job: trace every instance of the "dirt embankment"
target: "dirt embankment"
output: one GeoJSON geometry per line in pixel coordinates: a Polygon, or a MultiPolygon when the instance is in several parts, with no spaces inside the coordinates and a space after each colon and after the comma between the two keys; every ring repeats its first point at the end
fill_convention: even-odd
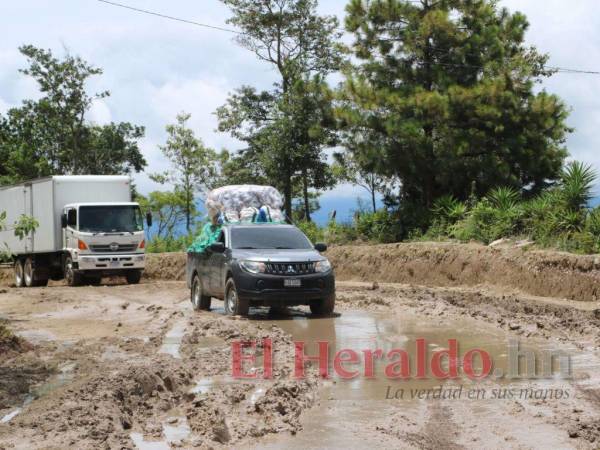
{"type": "MultiPolygon", "coordinates": [[[[372,281],[442,287],[489,285],[509,290],[517,290],[530,295],[570,299],[580,301],[596,301],[600,299],[600,256],[583,256],[551,251],[542,251],[513,248],[495,248],[474,244],[428,243],[413,243],[364,246],[335,246],[326,253],[334,265],[339,281],[372,281]]],[[[186,255],[182,252],[156,255],[148,255],[146,277],[150,279],[184,280],[185,276],[186,255]]]]}

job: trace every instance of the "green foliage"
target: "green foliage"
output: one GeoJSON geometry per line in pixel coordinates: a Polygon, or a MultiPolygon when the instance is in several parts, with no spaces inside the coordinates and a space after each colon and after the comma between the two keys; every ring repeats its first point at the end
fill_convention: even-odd
{"type": "Polygon", "coordinates": [[[341,35],[336,18],[317,15],[317,0],[268,0],[259,2],[252,0],[220,0],[232,10],[233,16],[228,22],[237,26],[242,32],[237,39],[239,44],[255,53],[259,59],[274,67],[280,78],[273,90],[260,92],[249,86],[242,87],[229,97],[227,104],[218,109],[219,129],[246,143],[248,147],[230,160],[229,164],[241,169],[244,177],[251,173],[255,179],[267,180],[284,194],[285,202],[285,213],[292,218],[292,199],[300,197],[304,200],[306,219],[310,221],[310,190],[322,190],[331,187],[334,182],[324,152],[324,147],[332,144],[335,136],[332,131],[334,123],[332,105],[333,96],[324,78],[341,65],[341,53],[336,41],[341,35]]]}
{"type": "MultiPolygon", "coordinates": [[[[177,116],[177,124],[166,126],[168,136],[166,144],[160,148],[164,156],[171,164],[171,170],[158,174],[153,174],[149,177],[160,184],[173,183],[178,196],[183,196],[186,225],[186,231],[190,232],[195,214],[194,197],[197,192],[205,192],[217,186],[217,167],[218,157],[215,151],[204,146],[201,140],[195,137],[193,130],[187,127],[187,123],[191,116],[190,114],[182,113],[177,116]]],[[[171,197],[170,201],[177,200],[171,197]]]]}
{"type": "Polygon", "coordinates": [[[170,235],[163,237],[156,236],[149,241],[146,246],[146,253],[151,253],[185,252],[194,241],[194,234],[189,234],[189,235],[177,237],[170,235]]]}
{"type": "Polygon", "coordinates": [[[318,226],[315,222],[302,221],[300,222],[296,222],[296,224],[301,231],[308,237],[313,244],[325,241],[325,233],[326,235],[325,229],[318,226]]]}
{"type": "Polygon", "coordinates": [[[389,192],[394,182],[392,178],[381,175],[377,172],[372,159],[364,159],[364,152],[360,154],[361,158],[359,160],[359,154],[347,152],[343,153],[338,152],[334,154],[334,162],[332,169],[334,177],[339,181],[346,182],[364,189],[369,193],[373,214],[377,211],[376,197],[378,193],[385,194],[389,192]]]}
{"type": "MultiPolygon", "coordinates": [[[[187,220],[187,199],[185,193],[179,189],[174,190],[165,192],[159,191],[150,192],[147,197],[139,195],[135,198],[140,204],[142,211],[152,213],[154,220],[153,227],[154,231],[154,235],[150,235],[151,231],[148,231],[148,236],[151,241],[165,239],[174,235],[178,227],[187,220]]],[[[192,204],[191,213],[191,218],[194,219],[197,215],[196,209],[194,204],[192,204]]]]}
{"type": "Polygon", "coordinates": [[[448,195],[437,200],[432,209],[433,220],[424,237],[429,239],[452,238],[462,241],[479,241],[487,244],[500,238],[523,237],[531,239],[541,246],[550,247],[581,253],[589,253],[600,252],[600,208],[588,210],[586,206],[592,196],[592,188],[596,179],[596,173],[589,167],[577,162],[567,164],[558,184],[529,199],[522,199],[518,191],[510,187],[501,187],[493,189],[482,199],[471,204],[464,204],[448,195]]]}
{"type": "Polygon", "coordinates": [[[51,52],[28,45],[20,48],[21,53],[29,60],[29,67],[20,72],[33,78],[37,83],[42,96],[39,100],[25,100],[20,107],[10,109],[5,116],[0,115],[0,169],[0,183],[6,184],[56,174],[119,174],[141,171],[146,164],[137,143],[144,135],[144,128],[127,123],[120,123],[101,126],[88,123],[85,116],[94,102],[110,96],[109,92],[102,92],[92,95],[87,94],[86,85],[90,78],[102,74],[102,70],[91,65],[78,57],[67,54],[63,59],[56,58],[51,52]]]}
{"type": "Polygon", "coordinates": [[[382,209],[372,213],[361,213],[355,220],[355,225],[358,236],[368,241],[384,243],[397,242],[401,231],[401,227],[397,217],[386,210],[382,209]]]}
{"type": "Polygon", "coordinates": [[[35,218],[25,215],[21,215],[18,220],[14,225],[14,232],[15,236],[22,240],[28,235],[36,230],[39,226],[39,222],[35,218]]]}
{"type": "Polygon", "coordinates": [[[346,29],[355,35],[350,49],[359,64],[346,68],[346,79],[340,94],[338,116],[343,132],[343,143],[352,155],[371,164],[378,175],[397,177],[402,185],[401,202],[414,204],[415,222],[427,223],[427,214],[417,208],[430,209],[437,198],[447,194],[464,201],[473,193],[479,198],[498,186],[506,186],[520,191],[527,188],[532,195],[542,191],[549,182],[559,179],[562,165],[567,153],[563,143],[570,129],[566,124],[568,110],[559,98],[534,86],[551,73],[544,67],[549,57],[524,43],[528,22],[520,12],[512,14],[492,0],[470,1],[409,2],[402,0],[352,0],[347,7],[346,29]]]}
{"type": "Polygon", "coordinates": [[[592,188],[597,177],[596,173],[591,166],[585,164],[577,161],[573,161],[566,166],[561,175],[561,193],[565,207],[572,211],[577,211],[586,206],[592,198],[592,188]]]}
{"type": "MultiPolygon", "coordinates": [[[[17,237],[21,240],[25,239],[29,234],[34,232],[39,226],[39,222],[31,216],[21,215],[17,221],[9,228],[13,230],[16,237],[17,237]]],[[[8,262],[11,260],[12,256],[5,242],[0,244],[4,244],[5,250],[0,250],[0,262],[8,262]]],[[[5,211],[1,211],[0,214],[0,231],[7,230],[6,219],[7,215],[5,211]]]]}

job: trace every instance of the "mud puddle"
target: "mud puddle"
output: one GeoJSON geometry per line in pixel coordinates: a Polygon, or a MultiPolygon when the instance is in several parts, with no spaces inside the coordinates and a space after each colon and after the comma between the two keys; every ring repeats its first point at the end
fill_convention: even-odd
{"type": "MultiPolygon", "coordinates": [[[[264,448],[351,448],[373,444],[373,434],[363,432],[368,429],[375,431],[375,425],[401,410],[418,421],[434,400],[434,393],[443,389],[444,395],[460,397],[459,402],[470,402],[461,396],[467,391],[481,386],[463,374],[461,359],[464,354],[473,349],[481,349],[491,356],[493,364],[493,381],[485,381],[487,391],[499,386],[506,387],[531,383],[505,379],[509,365],[509,342],[506,333],[485,324],[476,323],[472,320],[453,320],[449,323],[408,313],[351,311],[344,311],[336,317],[320,319],[314,317],[300,309],[290,309],[286,315],[274,317],[266,310],[255,310],[250,320],[265,321],[280,327],[292,336],[294,341],[305,342],[305,354],[309,356],[318,355],[318,341],[328,341],[330,346],[330,362],[340,349],[351,349],[359,354],[360,363],[343,365],[347,370],[358,370],[358,375],[351,379],[341,379],[330,366],[330,378],[323,381],[320,405],[307,412],[303,421],[305,429],[293,437],[272,437],[260,445],[264,448]],[[400,349],[408,352],[412,378],[407,380],[393,380],[386,377],[385,367],[391,360],[375,360],[373,378],[366,377],[363,351],[382,349],[384,356],[390,349],[400,349]],[[433,352],[448,349],[450,338],[458,341],[459,379],[439,380],[431,376],[430,365],[433,352]],[[428,379],[416,380],[417,348],[416,341],[425,339],[428,379]]],[[[522,351],[521,365],[529,352],[537,356],[555,349],[547,342],[521,341],[517,350],[522,351]]],[[[539,385],[555,388],[565,387],[566,380],[548,379],[536,381],[539,385]]],[[[551,365],[557,371],[562,361],[566,366],[563,353],[556,355],[551,365]]],[[[479,374],[482,367],[481,357],[473,358],[474,373],[479,374]]],[[[477,405],[481,413],[494,407],[494,402],[488,405],[484,402],[477,405]]],[[[445,357],[441,362],[444,370],[449,368],[445,357]]]]}
{"type": "Polygon", "coordinates": [[[161,441],[146,441],[142,433],[135,432],[130,434],[131,439],[138,450],[170,450],[174,446],[181,447],[182,442],[186,441],[192,433],[186,417],[170,417],[166,422],[162,424],[163,434],[165,439],[161,441]]]}
{"type": "Polygon", "coordinates": [[[31,393],[26,396],[21,406],[14,409],[7,414],[0,418],[0,424],[8,423],[21,413],[31,402],[47,395],[71,382],[74,377],[73,373],[76,366],[76,363],[66,363],[59,367],[59,372],[44,383],[33,389],[31,393]]]}

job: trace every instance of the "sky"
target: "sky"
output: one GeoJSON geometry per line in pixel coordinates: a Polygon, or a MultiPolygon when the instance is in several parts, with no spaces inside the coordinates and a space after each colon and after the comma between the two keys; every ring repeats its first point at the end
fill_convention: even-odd
{"type": "MultiPolygon", "coordinates": [[[[229,92],[244,84],[267,89],[278,79],[274,70],[234,42],[234,34],[172,21],[111,6],[95,0],[1,0],[0,5],[0,114],[23,100],[39,96],[35,82],[18,72],[27,63],[18,50],[19,45],[28,44],[51,49],[57,56],[69,51],[104,69],[104,74],[93,79],[89,86],[89,93],[110,90],[112,96],[94,104],[88,118],[99,124],[124,121],[146,126],[146,136],[139,144],[148,162],[147,173],[163,171],[167,166],[158,146],[166,140],[165,125],[173,122],[180,111],[192,113],[190,125],[207,146],[217,149],[237,150],[243,146],[229,135],[218,132],[214,110],[224,104],[229,92]]],[[[579,69],[600,71],[600,16],[597,12],[598,0],[500,0],[502,6],[525,13],[531,23],[526,42],[551,55],[549,65],[579,69]]],[[[600,75],[558,74],[544,82],[542,88],[561,97],[572,110],[568,123],[575,129],[567,144],[573,158],[592,164],[600,170],[600,75]]],[[[208,24],[227,27],[228,9],[217,0],[116,0],[128,5],[208,24]]],[[[359,196],[365,197],[366,193],[359,188],[341,186],[322,195],[322,219],[330,209],[338,207],[339,213],[347,215],[359,196]]],[[[345,0],[320,0],[319,13],[336,15],[343,21],[345,0]]],[[[159,188],[143,173],[134,178],[139,189],[143,194],[159,188]]]]}

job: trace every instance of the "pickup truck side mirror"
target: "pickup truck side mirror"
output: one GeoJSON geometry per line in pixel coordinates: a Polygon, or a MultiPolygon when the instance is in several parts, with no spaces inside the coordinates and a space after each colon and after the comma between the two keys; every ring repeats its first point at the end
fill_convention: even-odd
{"type": "Polygon", "coordinates": [[[64,230],[67,226],[67,215],[63,213],[61,216],[61,226],[64,230]]]}
{"type": "Polygon", "coordinates": [[[326,244],[322,243],[316,243],[314,247],[316,251],[317,251],[320,253],[326,252],[328,248],[328,247],[326,244]]]}
{"type": "Polygon", "coordinates": [[[215,253],[224,253],[226,249],[225,244],[222,242],[218,242],[211,244],[209,247],[210,250],[215,253]]]}
{"type": "Polygon", "coordinates": [[[151,212],[148,212],[146,215],[146,222],[149,229],[152,225],[153,223],[153,217],[151,212]]]}

